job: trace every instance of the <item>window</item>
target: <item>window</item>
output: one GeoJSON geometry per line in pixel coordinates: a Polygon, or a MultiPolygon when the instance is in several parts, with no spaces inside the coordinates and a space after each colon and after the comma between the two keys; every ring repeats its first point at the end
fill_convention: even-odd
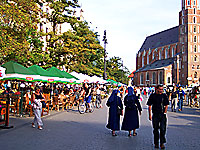
{"type": "Polygon", "coordinates": [[[194,14],[196,14],[196,8],[194,8],[194,14]]]}
{"type": "Polygon", "coordinates": [[[194,31],[196,34],[196,26],[194,26],[194,31]]]}
{"type": "Polygon", "coordinates": [[[143,73],[141,73],[140,78],[140,84],[144,84],[143,73]]]}
{"type": "Polygon", "coordinates": [[[160,49],[159,54],[159,60],[163,59],[162,58],[162,51],[160,49]]]}
{"type": "Polygon", "coordinates": [[[199,66],[200,65],[197,65],[197,69],[200,69],[199,66]]]}
{"type": "Polygon", "coordinates": [[[197,36],[194,36],[194,42],[197,42],[197,36]]]}
{"type": "Polygon", "coordinates": [[[153,51],[152,58],[153,60],[155,57],[155,53],[153,51]]]}
{"type": "Polygon", "coordinates": [[[157,73],[153,72],[153,84],[156,84],[156,74],[157,73]]]}
{"type": "Polygon", "coordinates": [[[195,68],[193,64],[192,66],[192,70],[196,69],[195,68]]]}
{"type": "Polygon", "coordinates": [[[147,64],[149,64],[149,55],[147,53],[147,64]]]}
{"type": "Polygon", "coordinates": [[[174,53],[174,48],[172,48],[172,57],[174,57],[175,51],[174,53]]]}
{"type": "Polygon", "coordinates": [[[196,17],[193,18],[193,23],[196,23],[196,17]]]}
{"type": "Polygon", "coordinates": [[[182,18],[182,25],[184,25],[184,18],[182,18]]]}
{"type": "Polygon", "coordinates": [[[197,51],[197,46],[195,44],[194,49],[195,54],[197,51]]]}
{"type": "Polygon", "coordinates": [[[163,73],[161,71],[159,74],[159,84],[163,84],[163,73]]]}
{"type": "Polygon", "coordinates": [[[198,74],[196,71],[194,74],[194,78],[197,78],[198,74]]]}
{"type": "Polygon", "coordinates": [[[197,55],[195,55],[194,58],[194,62],[197,62],[197,55]]]}
{"type": "Polygon", "coordinates": [[[170,77],[168,77],[168,84],[170,84],[170,77]]]}
{"type": "Polygon", "coordinates": [[[149,73],[147,71],[146,76],[146,80],[149,80],[149,73]]]}
{"type": "Polygon", "coordinates": [[[142,68],[144,65],[144,56],[142,56],[142,68]]]}
{"type": "Polygon", "coordinates": [[[165,59],[169,58],[168,57],[168,49],[166,47],[165,52],[165,59]]]}
{"type": "Polygon", "coordinates": [[[194,0],[194,5],[196,5],[196,0],[194,0]]]}
{"type": "Polygon", "coordinates": [[[190,0],[188,0],[188,5],[190,5],[190,0]]]}
{"type": "Polygon", "coordinates": [[[182,47],[182,53],[186,52],[184,50],[184,44],[182,47]]]}

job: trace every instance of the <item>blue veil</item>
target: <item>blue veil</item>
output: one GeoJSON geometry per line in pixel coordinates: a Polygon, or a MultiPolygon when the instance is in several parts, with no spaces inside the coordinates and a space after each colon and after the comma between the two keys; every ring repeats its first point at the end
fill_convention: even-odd
{"type": "Polygon", "coordinates": [[[129,96],[133,95],[134,89],[132,87],[128,87],[128,96],[129,96]]]}
{"type": "Polygon", "coordinates": [[[116,98],[117,100],[117,96],[118,90],[113,90],[113,91],[111,95],[108,100],[109,103],[110,101],[110,103],[114,101],[116,98]]]}

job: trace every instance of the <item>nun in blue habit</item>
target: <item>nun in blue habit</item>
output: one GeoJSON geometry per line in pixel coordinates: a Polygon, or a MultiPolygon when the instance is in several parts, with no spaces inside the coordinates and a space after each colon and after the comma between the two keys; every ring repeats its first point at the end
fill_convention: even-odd
{"type": "Polygon", "coordinates": [[[117,136],[115,132],[115,131],[120,130],[120,116],[117,112],[117,107],[119,106],[123,111],[123,105],[120,97],[118,96],[119,92],[118,90],[113,90],[113,91],[106,104],[109,108],[108,124],[106,126],[107,128],[112,130],[112,136],[117,136]]]}
{"type": "Polygon", "coordinates": [[[125,109],[125,113],[122,125],[122,130],[129,131],[128,137],[129,136],[131,136],[131,132],[133,129],[133,136],[136,136],[137,135],[136,130],[137,129],[139,128],[139,123],[138,110],[141,116],[141,113],[142,109],[139,101],[137,96],[133,94],[133,90],[134,91],[132,87],[128,87],[128,94],[125,96],[124,101],[124,105],[126,106],[125,109]]]}

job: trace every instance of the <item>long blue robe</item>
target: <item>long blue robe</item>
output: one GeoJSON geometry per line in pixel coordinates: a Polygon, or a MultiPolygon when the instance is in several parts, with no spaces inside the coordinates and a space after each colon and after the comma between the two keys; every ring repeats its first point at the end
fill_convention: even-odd
{"type": "Polygon", "coordinates": [[[118,130],[120,130],[120,115],[117,114],[117,100],[118,102],[119,107],[123,110],[123,105],[120,97],[119,96],[115,96],[115,99],[111,102],[108,100],[106,104],[109,108],[109,112],[108,123],[106,126],[107,128],[115,131],[118,130]]]}
{"type": "Polygon", "coordinates": [[[133,95],[127,96],[129,95],[126,95],[124,101],[124,105],[126,106],[125,109],[125,113],[122,125],[122,130],[130,131],[135,129],[139,128],[139,123],[138,110],[141,111],[142,111],[142,109],[139,101],[137,96],[133,95]]]}

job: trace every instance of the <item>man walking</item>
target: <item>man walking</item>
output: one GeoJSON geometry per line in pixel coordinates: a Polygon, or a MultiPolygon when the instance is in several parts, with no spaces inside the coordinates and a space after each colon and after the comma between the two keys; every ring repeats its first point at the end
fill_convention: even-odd
{"type": "Polygon", "coordinates": [[[153,127],[154,140],[155,148],[159,148],[159,138],[160,140],[160,147],[161,149],[165,149],[164,143],[166,143],[166,137],[165,139],[166,129],[166,124],[167,120],[166,115],[169,103],[169,101],[166,95],[166,94],[163,93],[163,86],[161,85],[157,85],[156,90],[156,92],[150,95],[150,96],[147,103],[148,107],[149,115],[149,120],[152,121],[153,127]],[[151,113],[151,108],[152,106],[152,109],[153,117],[151,113]],[[160,128],[160,132],[159,134],[159,130],[160,128]]]}

